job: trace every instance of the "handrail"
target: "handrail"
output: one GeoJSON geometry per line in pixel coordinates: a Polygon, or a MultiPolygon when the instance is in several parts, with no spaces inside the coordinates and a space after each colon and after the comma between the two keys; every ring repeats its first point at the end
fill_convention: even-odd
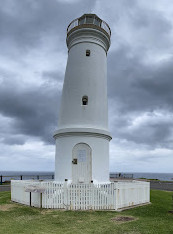
{"type": "Polygon", "coordinates": [[[49,177],[50,179],[54,179],[54,175],[52,174],[48,175],[0,175],[0,183],[2,186],[3,181],[3,178],[10,178],[10,180],[14,178],[20,178],[20,180],[22,180],[27,177],[29,177],[33,179],[33,177],[38,180],[42,178],[49,177]]]}

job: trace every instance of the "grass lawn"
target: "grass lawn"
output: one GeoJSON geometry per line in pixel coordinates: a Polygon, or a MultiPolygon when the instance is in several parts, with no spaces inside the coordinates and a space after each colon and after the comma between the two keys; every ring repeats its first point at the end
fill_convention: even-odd
{"type": "Polygon", "coordinates": [[[121,212],[109,211],[70,211],[48,210],[36,208],[33,208],[10,202],[10,192],[0,192],[0,233],[6,234],[11,233],[15,234],[16,233],[47,233],[45,234],[54,233],[103,233],[121,233],[136,234],[140,233],[167,234],[173,234],[173,214],[167,212],[173,209],[172,192],[159,191],[153,190],[151,193],[151,205],[144,206],[121,212]],[[127,222],[111,220],[119,216],[124,216],[135,217],[134,221],[127,222]]]}

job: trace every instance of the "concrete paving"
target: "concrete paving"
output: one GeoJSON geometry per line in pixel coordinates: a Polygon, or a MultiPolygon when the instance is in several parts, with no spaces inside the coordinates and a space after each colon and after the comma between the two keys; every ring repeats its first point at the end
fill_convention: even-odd
{"type": "Polygon", "coordinates": [[[169,182],[157,181],[150,181],[150,188],[153,189],[160,190],[173,191],[173,182],[169,182]]]}
{"type": "Polygon", "coordinates": [[[11,186],[9,185],[0,185],[0,192],[6,191],[10,191],[11,190],[11,186]]]}

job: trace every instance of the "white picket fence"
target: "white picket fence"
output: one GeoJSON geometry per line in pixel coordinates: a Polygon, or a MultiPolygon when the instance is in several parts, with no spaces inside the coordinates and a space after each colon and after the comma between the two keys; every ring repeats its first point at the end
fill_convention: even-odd
{"type": "Polygon", "coordinates": [[[65,184],[61,184],[53,183],[50,182],[46,184],[46,191],[43,198],[43,206],[46,208],[63,208],[73,210],[87,210],[92,209],[96,210],[103,209],[101,210],[108,209],[114,209],[115,205],[115,198],[114,183],[106,184],[100,185],[102,184],[93,185],[95,184],[68,184],[70,185],[65,184]]]}
{"type": "Polygon", "coordinates": [[[116,183],[116,210],[125,208],[150,202],[150,182],[138,181],[134,181],[130,182],[120,182],[116,183]]]}
{"type": "Polygon", "coordinates": [[[52,181],[51,182],[21,181],[11,181],[11,200],[24,204],[29,205],[30,201],[30,197],[29,192],[25,192],[29,187],[34,186],[39,190],[39,188],[44,189],[42,196],[42,200],[39,193],[32,192],[32,200],[31,205],[36,207],[40,207],[41,203],[43,208],[54,208],[72,210],[90,210],[88,209],[97,210],[116,210],[136,205],[147,203],[150,201],[150,186],[149,182],[134,181],[128,182],[118,182],[102,184],[91,184],[93,183],[85,184],[74,184],[60,183],[52,181]]]}

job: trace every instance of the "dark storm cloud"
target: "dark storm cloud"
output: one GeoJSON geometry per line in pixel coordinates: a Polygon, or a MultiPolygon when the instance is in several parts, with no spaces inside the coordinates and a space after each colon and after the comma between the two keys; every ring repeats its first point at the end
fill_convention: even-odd
{"type": "Polygon", "coordinates": [[[172,31],[172,22],[165,17],[165,15],[159,10],[153,6],[158,4],[153,4],[152,10],[151,8],[144,7],[142,1],[111,1],[112,5],[106,5],[110,12],[107,15],[107,19],[111,27],[113,32],[112,37],[113,41],[112,42],[113,44],[126,46],[130,46],[133,54],[137,53],[137,54],[142,57],[149,51],[153,53],[159,50],[159,52],[163,52],[168,48],[170,52],[170,47],[172,47],[172,38],[170,34],[172,31]]]}
{"type": "MultiPolygon", "coordinates": [[[[64,1],[60,2],[55,0],[47,1],[49,0],[26,0],[22,1],[14,0],[7,0],[2,3],[1,1],[0,16],[0,30],[1,40],[7,41],[7,43],[15,43],[19,50],[23,50],[33,48],[33,46],[36,46],[45,35],[53,34],[63,40],[62,43],[64,43],[66,34],[66,28],[70,22],[74,19],[74,16],[78,17],[82,12],[85,8],[84,2],[72,2],[71,5],[69,0],[68,4],[64,1]]],[[[89,1],[89,4],[93,5],[96,1],[89,1]]],[[[61,46],[56,46],[61,50],[61,46]]]]}
{"type": "Polygon", "coordinates": [[[110,98],[116,97],[120,103],[123,107],[122,112],[123,110],[130,111],[151,111],[158,108],[164,108],[169,110],[173,110],[173,94],[172,96],[173,82],[172,83],[173,72],[172,59],[156,65],[145,65],[141,62],[139,57],[128,58],[127,54],[127,50],[121,50],[111,53],[109,60],[109,67],[108,71],[109,79],[109,94],[110,98]]]}
{"type": "Polygon", "coordinates": [[[5,138],[4,139],[2,142],[7,145],[23,145],[24,144],[26,139],[22,138],[24,137],[13,136],[9,136],[5,138]]]}
{"type": "Polygon", "coordinates": [[[173,110],[173,79],[172,81],[173,71],[172,61],[168,60],[158,64],[152,65],[147,65],[142,62],[140,57],[128,57],[128,49],[123,49],[111,53],[109,59],[109,67],[108,71],[109,77],[109,95],[116,118],[112,124],[114,136],[136,142],[136,143],[147,144],[153,147],[159,146],[166,147],[173,147],[172,140],[170,139],[173,135],[173,122],[170,118],[166,119],[166,115],[171,113],[173,110]],[[135,129],[131,128],[128,130],[132,125],[133,120],[139,116],[143,115],[147,113],[148,118],[147,122],[141,123],[135,129]],[[155,115],[155,111],[161,113],[165,119],[164,121],[156,116],[155,115]]]}
{"type": "MultiPolygon", "coordinates": [[[[50,38],[59,39],[55,45],[57,52],[66,49],[65,41],[66,33],[66,28],[70,21],[84,13],[88,9],[83,2],[79,1],[71,2],[51,0],[52,1],[44,0],[27,0],[23,1],[13,0],[7,0],[1,3],[0,14],[0,41],[1,57],[2,55],[7,58],[4,62],[5,66],[8,66],[5,62],[12,59],[15,61],[20,61],[21,65],[25,64],[23,60],[31,50],[39,48],[43,38],[50,38]]],[[[58,81],[62,83],[63,77],[57,70],[47,71],[47,68],[41,71],[42,74],[43,84],[38,86],[33,83],[32,87],[29,87],[25,84],[22,85],[22,81],[25,80],[25,74],[22,74],[21,83],[16,81],[18,71],[11,71],[10,64],[8,69],[4,69],[0,64],[0,81],[2,80],[0,87],[0,114],[6,117],[13,119],[13,122],[9,124],[8,128],[3,134],[2,142],[6,144],[23,144],[28,138],[24,136],[33,137],[31,136],[38,137],[46,143],[55,143],[52,136],[57,126],[58,113],[57,112],[59,106],[60,94],[58,81]],[[12,133],[13,137],[9,136],[7,133],[8,131],[12,133]],[[23,137],[17,135],[22,133],[23,137]]],[[[92,6],[96,1],[89,1],[88,4],[92,6]]]]}
{"type": "MultiPolygon", "coordinates": [[[[13,130],[13,134],[17,134],[20,133],[25,135],[34,136],[42,138],[42,140],[46,142],[53,143],[52,135],[57,125],[57,112],[59,104],[60,94],[57,90],[56,86],[50,86],[42,85],[37,88],[34,88],[26,90],[18,90],[16,86],[10,87],[5,86],[7,85],[1,85],[0,90],[0,106],[1,114],[5,116],[13,118],[16,121],[10,126],[13,130]]],[[[5,139],[4,143],[8,142],[9,144],[14,142],[14,138],[12,139],[5,139]]],[[[16,145],[18,141],[20,142],[17,137],[16,145]]]]}
{"type": "MultiPolygon", "coordinates": [[[[126,142],[126,147],[130,149],[131,159],[143,162],[155,158],[156,154],[147,154],[149,150],[160,148],[173,149],[173,96],[172,92],[173,88],[172,37],[173,23],[162,11],[158,10],[154,2],[152,7],[143,6],[143,1],[131,0],[118,0],[106,2],[101,0],[78,1],[38,0],[0,0],[1,4],[0,11],[0,119],[0,143],[6,150],[6,145],[22,145],[30,139],[40,140],[47,144],[54,144],[53,133],[57,127],[58,115],[65,65],[61,68],[62,64],[66,62],[67,49],[65,44],[66,28],[71,21],[92,9],[109,24],[112,30],[112,44],[108,53],[108,89],[111,130],[113,137],[113,144],[123,149],[123,144],[117,142],[126,142]],[[138,156],[132,154],[137,144],[142,148],[138,156]],[[47,64],[48,57],[52,54],[50,64],[47,64]]],[[[162,153],[158,153],[157,158],[162,157],[162,153]]]]}
{"type": "Polygon", "coordinates": [[[173,88],[173,66],[171,53],[172,49],[172,22],[159,11],[156,8],[148,9],[142,6],[139,1],[135,1],[131,4],[120,4],[120,0],[115,2],[117,9],[115,16],[116,27],[112,29],[114,33],[112,37],[113,50],[110,50],[108,57],[108,91],[111,109],[110,113],[112,117],[111,124],[111,129],[114,137],[137,143],[146,145],[152,148],[159,147],[167,147],[173,148],[172,140],[173,136],[173,122],[172,118],[173,104],[173,96],[172,92],[173,88]],[[140,122],[134,127],[134,123],[137,118],[140,118],[140,122]],[[125,5],[126,7],[122,9],[125,5]]]}
{"type": "Polygon", "coordinates": [[[132,141],[138,144],[145,144],[150,146],[154,148],[157,147],[173,148],[172,139],[170,139],[170,136],[172,136],[173,126],[172,122],[170,121],[165,122],[167,123],[162,123],[162,121],[159,121],[155,120],[155,123],[150,124],[149,121],[147,123],[143,124],[142,124],[134,129],[128,128],[129,126],[127,125],[123,126],[125,127],[117,130],[118,137],[122,138],[123,139],[127,139],[128,141],[132,141]]]}

